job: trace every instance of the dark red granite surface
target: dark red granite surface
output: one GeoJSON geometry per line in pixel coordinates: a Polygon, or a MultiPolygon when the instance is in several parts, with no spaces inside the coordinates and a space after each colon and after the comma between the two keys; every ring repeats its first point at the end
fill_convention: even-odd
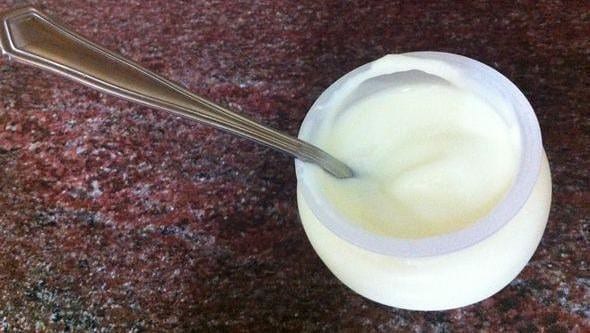
{"type": "MultiPolygon", "coordinates": [[[[590,332],[590,41],[590,1],[448,2],[338,1],[166,1],[81,1],[32,1],[95,41],[121,53],[211,99],[266,124],[293,134],[316,97],[334,80],[359,65],[389,53],[417,50],[440,50],[466,55],[488,63],[513,80],[529,98],[539,117],[553,174],[554,199],[547,231],[533,259],[517,279],[494,297],[475,305],[447,312],[410,312],[379,305],[354,294],[330,274],[309,245],[297,217],[293,163],[288,157],[198,124],[112,98],[32,68],[0,59],[0,332],[57,331],[139,332],[144,331],[389,331],[444,332],[457,331],[590,332]]],[[[2,1],[2,11],[24,1],[2,1]]]]}

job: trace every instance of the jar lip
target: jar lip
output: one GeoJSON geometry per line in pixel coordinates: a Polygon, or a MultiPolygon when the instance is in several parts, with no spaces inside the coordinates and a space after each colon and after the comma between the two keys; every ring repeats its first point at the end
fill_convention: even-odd
{"type": "MultiPolygon", "coordinates": [[[[361,248],[380,254],[399,257],[424,257],[448,254],[472,246],[491,236],[517,215],[531,194],[539,174],[542,154],[542,142],[539,124],[532,107],[524,95],[510,80],[494,69],[476,60],[456,54],[431,51],[420,51],[400,54],[406,56],[440,60],[458,66],[480,72],[485,75],[485,79],[491,81],[508,94],[520,134],[521,145],[520,162],[514,182],[503,198],[489,213],[465,228],[452,232],[424,238],[406,239],[374,234],[351,222],[336,210],[333,206],[319,191],[305,175],[305,169],[312,166],[295,159],[296,174],[303,198],[315,216],[322,224],[339,237],[361,248]]],[[[344,84],[347,80],[370,67],[372,63],[367,63],[346,74],[325,90],[311,107],[300,128],[299,137],[304,139],[322,108],[320,105],[329,99],[334,92],[344,84]]]]}

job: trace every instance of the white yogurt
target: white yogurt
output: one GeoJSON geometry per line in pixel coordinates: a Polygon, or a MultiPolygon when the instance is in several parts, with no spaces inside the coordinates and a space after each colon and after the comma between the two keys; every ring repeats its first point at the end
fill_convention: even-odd
{"type": "Polygon", "coordinates": [[[324,195],[342,214],[371,232],[401,238],[415,238],[432,236],[461,229],[488,213],[501,199],[516,175],[518,165],[519,141],[511,135],[509,127],[492,107],[476,96],[444,83],[425,83],[389,88],[372,94],[342,109],[341,117],[334,117],[334,122],[321,128],[316,143],[349,165],[356,172],[356,177],[344,180],[338,179],[320,170],[315,170],[324,195]]]}
{"type": "Polygon", "coordinates": [[[385,57],[351,72],[333,85],[315,103],[301,128],[300,137],[319,146],[351,166],[357,175],[351,179],[336,179],[315,166],[297,162],[299,211],[305,230],[316,252],[339,279],[361,295],[382,303],[403,308],[423,310],[447,309],[466,305],[488,297],[502,288],[516,276],[533,254],[544,230],[550,203],[551,185],[548,164],[542,152],[537,122],[526,99],[508,80],[487,66],[467,58],[443,53],[421,52],[385,57]]]}

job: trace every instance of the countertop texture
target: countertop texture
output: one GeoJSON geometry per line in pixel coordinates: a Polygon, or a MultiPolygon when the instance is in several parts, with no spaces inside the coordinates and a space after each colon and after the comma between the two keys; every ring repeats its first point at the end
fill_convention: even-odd
{"type": "MultiPolygon", "coordinates": [[[[208,98],[260,122],[295,135],[307,109],[325,88],[351,69],[386,54],[418,50],[438,50],[462,54],[486,62],[515,82],[530,100],[539,118],[553,175],[553,202],[548,226],[538,250],[523,272],[505,289],[481,303],[456,310],[440,312],[414,312],[395,309],[366,300],[340,283],[313,252],[297,216],[293,160],[266,148],[177,117],[109,97],[46,72],[0,59],[0,332],[53,331],[141,332],[146,331],[309,331],[450,332],[455,331],[590,332],[590,1],[451,2],[335,1],[220,1],[84,1],[54,0],[35,3],[91,39],[130,58],[208,98]]],[[[2,12],[24,1],[3,1],[0,5],[2,12]]]]}

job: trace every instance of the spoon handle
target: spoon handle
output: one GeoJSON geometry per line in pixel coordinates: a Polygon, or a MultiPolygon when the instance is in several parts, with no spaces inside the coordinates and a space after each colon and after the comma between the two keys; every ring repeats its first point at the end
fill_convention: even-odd
{"type": "Polygon", "coordinates": [[[271,129],[230,111],[197,95],[121,56],[99,46],[70,30],[33,7],[24,7],[4,13],[1,18],[0,37],[0,46],[3,53],[21,62],[54,72],[106,93],[144,105],[208,124],[268,146],[291,155],[303,161],[315,163],[338,178],[352,177],[352,170],[341,162],[317,147],[298,139],[271,129]]]}

